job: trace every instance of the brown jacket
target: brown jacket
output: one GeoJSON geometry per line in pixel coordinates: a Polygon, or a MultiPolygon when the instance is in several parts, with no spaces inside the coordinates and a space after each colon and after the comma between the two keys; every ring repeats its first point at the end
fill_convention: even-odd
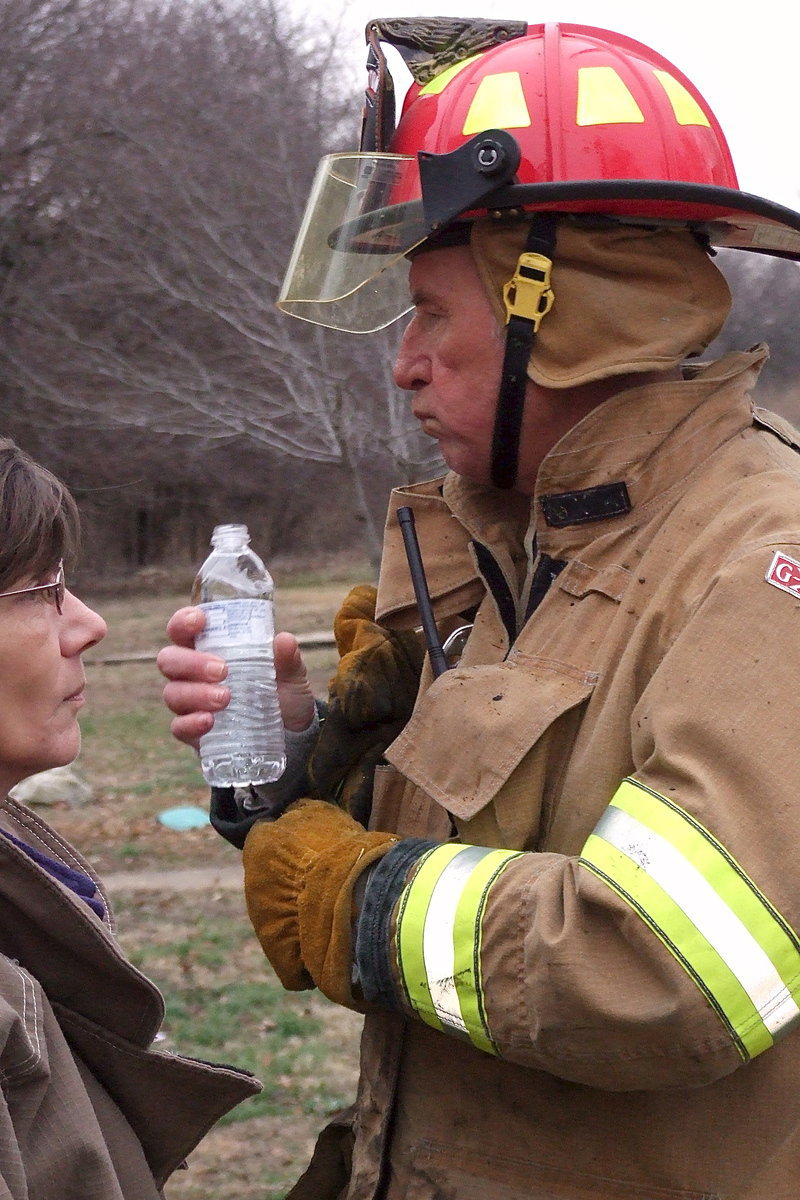
{"type": "MultiPolygon", "coordinates": [[[[482,965],[482,1005],[497,1053],[480,1051],[460,1036],[387,1012],[366,1017],[349,1200],[450,1200],[795,1200],[800,1184],[800,1035],[791,1016],[759,1045],[748,1019],[735,1028],[703,981],[722,968],[692,961],[678,909],[664,926],[680,930],[672,944],[628,895],[598,868],[592,838],[623,784],[674,814],[690,849],[698,839],[716,855],[722,892],[744,880],[760,907],[752,928],[785,939],[789,964],[782,1003],[797,1014],[800,913],[797,670],[800,652],[800,599],[765,579],[777,551],[800,561],[800,458],[791,444],[796,434],[767,414],[753,414],[748,396],[765,355],[731,354],[686,381],[654,385],[612,397],[567,434],[544,461],[533,505],[453,478],[399,491],[392,500],[378,610],[385,623],[405,627],[418,623],[393,508],[412,503],[438,618],[445,624],[476,605],[475,627],[460,665],[423,690],[410,723],[389,750],[371,821],[375,827],[446,840],[453,824],[462,842],[521,851],[489,890],[476,957],[482,965]]],[[[643,856],[632,869],[643,877],[653,866],[643,856]]]]}
{"type": "MultiPolygon", "coordinates": [[[[126,959],[115,940],[111,913],[105,896],[107,919],[101,921],[86,903],[6,837],[0,836],[0,1197],[13,1200],[156,1200],[164,1183],[218,1118],[261,1086],[245,1073],[150,1050],[164,1014],[162,995],[126,959]]],[[[34,813],[9,799],[0,808],[1,827],[42,853],[95,879],[86,861],[34,813]]]]}

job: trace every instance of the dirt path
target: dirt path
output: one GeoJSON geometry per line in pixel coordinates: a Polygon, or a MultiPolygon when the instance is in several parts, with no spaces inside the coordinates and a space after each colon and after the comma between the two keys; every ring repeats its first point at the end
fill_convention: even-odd
{"type": "Polygon", "coordinates": [[[166,868],[119,872],[103,875],[103,883],[110,894],[128,891],[170,891],[174,892],[209,891],[224,889],[243,889],[243,875],[241,865],[223,866],[173,869],[166,868]]]}

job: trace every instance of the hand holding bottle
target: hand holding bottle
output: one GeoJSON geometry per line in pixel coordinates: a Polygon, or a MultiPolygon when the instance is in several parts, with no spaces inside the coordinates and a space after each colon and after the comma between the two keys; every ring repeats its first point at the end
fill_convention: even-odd
{"type": "MultiPolygon", "coordinates": [[[[199,607],[184,607],[174,612],[165,630],[172,643],[162,648],[157,657],[157,664],[166,681],[163,692],[166,707],[174,714],[170,727],[172,735],[183,744],[199,750],[199,740],[211,727],[214,715],[229,703],[230,691],[226,684],[227,664],[223,658],[194,649],[195,638],[204,626],[204,615],[199,607]]],[[[284,728],[298,733],[307,729],[314,719],[314,697],[307,670],[295,637],[289,632],[278,632],[273,640],[277,687],[284,728]]]]}
{"type": "Polygon", "coordinates": [[[289,729],[307,728],[313,716],[313,696],[296,640],[288,634],[273,638],[273,582],[266,567],[250,547],[246,526],[217,526],[212,537],[212,551],[197,574],[192,597],[199,607],[180,610],[171,620],[167,631],[177,645],[163,649],[158,658],[159,668],[169,681],[164,691],[165,702],[176,715],[172,728],[174,736],[200,749],[202,770],[210,784],[222,786],[269,782],[279,777],[285,766],[284,707],[289,729]],[[278,662],[273,660],[273,642],[278,662]]]}

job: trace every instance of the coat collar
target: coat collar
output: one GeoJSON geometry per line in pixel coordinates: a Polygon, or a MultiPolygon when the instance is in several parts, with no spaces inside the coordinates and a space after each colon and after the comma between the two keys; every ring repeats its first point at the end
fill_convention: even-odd
{"type": "Polygon", "coordinates": [[[427,580],[438,619],[463,612],[479,602],[485,590],[475,564],[472,541],[491,547],[508,577],[523,570],[534,536],[538,549],[556,559],[570,559],[603,534],[611,534],[628,513],[640,521],[668,490],[679,486],[719,446],[753,424],[750,393],[768,356],[764,346],[745,352],[735,352],[691,372],[687,378],[628,389],[608,399],[577,423],[548,454],[540,469],[534,498],[479,485],[453,473],[435,480],[394,490],[384,535],[384,553],[378,592],[377,617],[389,625],[406,628],[419,624],[396,509],[406,504],[413,508],[427,580]]]}
{"type": "Polygon", "coordinates": [[[532,509],[540,549],[558,557],[569,557],[604,532],[611,532],[619,517],[633,511],[636,520],[644,520],[651,505],[662,500],[665,492],[681,485],[721,445],[751,426],[753,420],[750,393],[768,355],[765,346],[746,352],[736,352],[696,370],[690,377],[623,391],[596,408],[563,437],[546,458],[539,473],[532,509]],[[588,492],[589,496],[583,508],[575,497],[588,492]],[[566,520],[559,520],[559,512],[565,512],[566,520]]]}

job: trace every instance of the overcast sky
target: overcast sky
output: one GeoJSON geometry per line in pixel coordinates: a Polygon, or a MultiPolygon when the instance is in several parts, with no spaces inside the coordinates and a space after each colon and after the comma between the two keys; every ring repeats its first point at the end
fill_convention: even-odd
{"type": "MultiPolygon", "coordinates": [[[[560,3],[544,0],[522,3],[518,0],[461,0],[410,0],[406,3],[377,4],[364,0],[340,0],[339,42],[346,50],[355,75],[365,79],[364,27],[370,18],[419,15],[471,16],[524,19],[531,23],[556,20],[598,26],[637,38],[670,60],[692,80],[710,104],[726,134],[742,190],[760,195],[800,210],[800,95],[799,17],[793,0],[765,0],[747,6],[725,0],[663,0],[660,4],[639,0],[564,0],[560,3]]],[[[338,9],[334,2],[323,9],[327,19],[338,9]]],[[[355,130],[359,114],[354,113],[355,130]]]]}

